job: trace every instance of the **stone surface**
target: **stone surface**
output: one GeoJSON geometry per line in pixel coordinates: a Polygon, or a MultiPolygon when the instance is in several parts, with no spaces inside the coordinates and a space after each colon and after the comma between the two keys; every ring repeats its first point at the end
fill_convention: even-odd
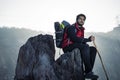
{"type": "MultiPolygon", "coordinates": [[[[80,53],[79,49],[75,49],[71,52],[69,52],[62,54],[64,55],[60,55],[62,56],[56,60],[57,64],[60,66],[62,66],[60,67],[64,70],[66,70],[71,74],[69,75],[71,78],[71,80],[84,80],[83,69],[83,67],[80,53]]],[[[67,75],[65,77],[68,75],[63,73],[64,74],[60,76],[67,75]]]]}
{"type": "Polygon", "coordinates": [[[42,35],[42,34],[37,36],[29,38],[27,42],[20,48],[18,58],[16,67],[14,80],[84,80],[83,73],[82,64],[80,53],[81,52],[77,49],[76,49],[71,52],[65,53],[62,55],[55,61],[55,50],[53,36],[49,35],[42,35]]]}

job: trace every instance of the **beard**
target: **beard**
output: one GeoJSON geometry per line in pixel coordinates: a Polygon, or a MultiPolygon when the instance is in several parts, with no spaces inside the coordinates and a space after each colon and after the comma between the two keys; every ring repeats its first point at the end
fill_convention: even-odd
{"type": "Polygon", "coordinates": [[[77,23],[78,25],[82,27],[84,24],[85,23],[81,24],[78,22],[77,23]]]}

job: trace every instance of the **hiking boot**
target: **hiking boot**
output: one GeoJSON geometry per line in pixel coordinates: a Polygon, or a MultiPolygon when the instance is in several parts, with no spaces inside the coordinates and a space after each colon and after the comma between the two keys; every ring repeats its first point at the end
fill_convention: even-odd
{"type": "Polygon", "coordinates": [[[99,77],[92,72],[90,72],[86,74],[85,77],[87,79],[97,79],[99,77]]]}

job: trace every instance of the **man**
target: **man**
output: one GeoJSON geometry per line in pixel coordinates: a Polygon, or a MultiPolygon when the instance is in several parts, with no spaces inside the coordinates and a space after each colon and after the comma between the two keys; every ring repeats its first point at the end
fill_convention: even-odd
{"type": "Polygon", "coordinates": [[[69,52],[76,48],[79,48],[80,50],[82,59],[85,66],[85,77],[88,78],[99,78],[97,77],[99,76],[95,75],[94,74],[92,71],[94,64],[96,56],[96,53],[97,51],[95,47],[89,47],[88,43],[87,45],[86,42],[90,42],[95,40],[95,37],[93,36],[88,37],[90,38],[84,38],[84,30],[85,30],[83,26],[86,19],[86,16],[84,14],[80,14],[78,15],[77,15],[76,19],[76,23],[71,26],[67,29],[66,30],[64,34],[63,42],[62,47],[64,52],[66,53],[68,50],[69,52]]]}

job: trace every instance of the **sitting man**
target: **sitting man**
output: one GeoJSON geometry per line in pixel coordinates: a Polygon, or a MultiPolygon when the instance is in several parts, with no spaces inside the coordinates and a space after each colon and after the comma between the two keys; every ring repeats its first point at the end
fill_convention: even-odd
{"type": "Polygon", "coordinates": [[[76,19],[76,23],[71,26],[65,30],[64,36],[63,39],[62,48],[65,53],[69,51],[69,52],[76,48],[78,48],[80,50],[82,59],[85,67],[85,77],[88,78],[92,78],[90,79],[94,78],[98,78],[99,77],[92,72],[96,56],[96,53],[97,51],[95,47],[89,47],[88,43],[87,45],[86,42],[90,42],[95,40],[95,37],[93,36],[88,37],[90,38],[84,38],[84,28],[83,26],[86,19],[86,16],[84,14],[80,14],[78,15],[77,15],[76,19]]]}

